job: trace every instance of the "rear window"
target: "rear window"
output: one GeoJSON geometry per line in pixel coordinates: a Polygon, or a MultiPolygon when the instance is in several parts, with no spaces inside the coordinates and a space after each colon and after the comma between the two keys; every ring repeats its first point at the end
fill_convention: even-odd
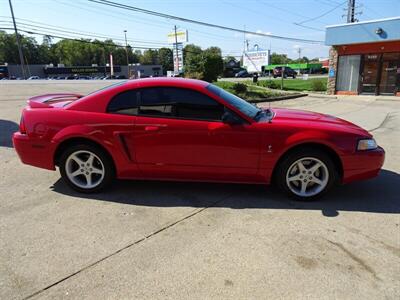
{"type": "Polygon", "coordinates": [[[92,92],[86,95],[86,96],[94,94],[98,92],[110,89],[115,87],[120,86],[126,83],[127,81],[128,80],[123,80],[125,81],[118,82],[104,87],[98,90],[92,92]]]}

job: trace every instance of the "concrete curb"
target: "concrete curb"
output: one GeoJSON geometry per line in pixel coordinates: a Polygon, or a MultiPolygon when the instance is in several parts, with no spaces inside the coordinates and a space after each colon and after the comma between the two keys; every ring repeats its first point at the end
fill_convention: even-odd
{"type": "Polygon", "coordinates": [[[247,102],[252,103],[258,103],[269,102],[273,102],[277,101],[286,100],[303,97],[308,96],[308,94],[291,94],[289,95],[282,96],[276,97],[267,98],[263,99],[247,100],[246,100],[247,102]]]}
{"type": "Polygon", "coordinates": [[[338,99],[337,95],[331,95],[323,94],[313,93],[309,93],[308,96],[311,97],[316,98],[331,99],[338,99]]]}

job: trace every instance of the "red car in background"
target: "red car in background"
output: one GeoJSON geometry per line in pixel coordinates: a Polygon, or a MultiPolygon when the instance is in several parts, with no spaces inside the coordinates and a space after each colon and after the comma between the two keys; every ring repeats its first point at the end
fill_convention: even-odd
{"type": "Polygon", "coordinates": [[[69,186],[81,192],[96,192],[111,183],[114,178],[164,180],[228,182],[267,184],[274,182],[286,193],[300,199],[313,199],[325,193],[336,184],[375,177],[383,165],[384,152],[367,131],[351,123],[332,116],[305,111],[285,109],[260,109],[214,85],[202,81],[176,78],[150,78],[121,82],[85,96],[73,94],[51,94],[31,98],[22,113],[19,132],[13,135],[14,146],[23,163],[46,169],[53,170],[58,166],[62,177],[69,186]]]}

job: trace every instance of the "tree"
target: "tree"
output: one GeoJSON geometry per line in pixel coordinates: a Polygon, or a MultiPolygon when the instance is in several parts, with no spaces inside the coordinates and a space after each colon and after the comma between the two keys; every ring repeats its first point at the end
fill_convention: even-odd
{"type": "Polygon", "coordinates": [[[159,64],[161,64],[165,75],[168,70],[173,70],[174,66],[173,65],[173,53],[171,49],[167,48],[162,48],[158,50],[158,58],[159,64]]]}
{"type": "Polygon", "coordinates": [[[210,82],[215,81],[218,77],[223,71],[223,60],[221,54],[221,49],[217,47],[211,47],[203,51],[200,47],[192,44],[190,44],[184,47],[184,67],[185,77],[200,79],[205,80],[210,82]]]}
{"type": "Polygon", "coordinates": [[[291,62],[291,59],[288,58],[286,54],[278,54],[274,52],[274,53],[271,54],[271,64],[286,64],[291,62]]]}
{"type": "Polygon", "coordinates": [[[157,50],[149,49],[150,50],[145,50],[143,54],[140,58],[140,63],[145,65],[158,64],[158,52],[157,50]]]}
{"type": "Polygon", "coordinates": [[[221,49],[217,47],[211,47],[207,49],[203,52],[203,54],[205,59],[204,62],[204,74],[203,79],[210,82],[216,81],[219,75],[221,75],[223,71],[223,60],[221,54],[221,49]]]}

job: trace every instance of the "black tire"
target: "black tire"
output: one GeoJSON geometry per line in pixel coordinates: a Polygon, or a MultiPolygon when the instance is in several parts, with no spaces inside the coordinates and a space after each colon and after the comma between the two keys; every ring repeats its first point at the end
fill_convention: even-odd
{"type": "Polygon", "coordinates": [[[312,201],[318,199],[324,195],[338,183],[339,179],[339,174],[337,168],[329,155],[325,152],[320,150],[307,147],[308,148],[302,148],[294,151],[285,156],[278,166],[274,175],[274,181],[278,188],[285,193],[296,200],[305,201],[312,201]],[[293,192],[289,186],[287,182],[286,177],[292,165],[297,161],[303,158],[314,158],[320,161],[325,165],[329,175],[327,183],[325,187],[317,194],[310,196],[301,196],[293,192]]]}
{"type": "Polygon", "coordinates": [[[292,77],[293,77],[294,80],[296,77],[296,75],[294,73],[292,77]]]}
{"type": "Polygon", "coordinates": [[[62,153],[59,160],[59,168],[61,176],[66,183],[72,188],[77,191],[83,193],[91,193],[98,192],[106,187],[111,184],[115,177],[115,170],[114,165],[110,157],[104,150],[97,146],[89,144],[76,144],[65,149],[62,153]],[[67,161],[71,154],[72,154],[78,151],[88,151],[94,154],[101,162],[104,169],[104,175],[97,185],[91,188],[83,188],[77,185],[72,181],[70,179],[67,174],[66,165],[67,161]]]}

